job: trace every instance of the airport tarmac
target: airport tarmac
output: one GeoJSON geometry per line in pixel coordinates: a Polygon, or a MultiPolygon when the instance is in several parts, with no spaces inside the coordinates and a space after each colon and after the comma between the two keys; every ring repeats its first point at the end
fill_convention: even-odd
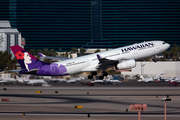
{"type": "Polygon", "coordinates": [[[116,120],[131,120],[138,119],[138,113],[133,111],[129,109],[129,105],[134,104],[147,104],[147,110],[142,112],[141,113],[141,120],[164,120],[164,103],[161,98],[171,97],[171,101],[167,101],[167,120],[180,120],[180,92],[179,94],[180,88],[179,86],[169,86],[168,83],[133,83],[130,82],[119,85],[102,85],[98,84],[94,86],[82,86],[79,84],[53,83],[51,87],[33,86],[26,86],[21,84],[11,85],[0,85],[0,100],[5,99],[9,99],[9,101],[0,101],[0,115],[1,119],[10,120],[10,119],[17,120],[25,119],[26,120],[42,120],[58,120],[56,119],[69,120],[89,119],[96,120],[107,120],[111,119],[116,120]],[[84,108],[75,108],[75,106],[81,106],[84,108]],[[40,91],[43,93],[36,93],[36,91],[40,91]]]}

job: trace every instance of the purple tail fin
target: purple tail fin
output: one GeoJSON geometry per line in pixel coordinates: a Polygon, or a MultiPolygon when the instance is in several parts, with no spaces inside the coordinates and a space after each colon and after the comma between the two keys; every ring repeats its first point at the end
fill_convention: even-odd
{"type": "Polygon", "coordinates": [[[21,47],[17,45],[13,46],[10,47],[15,56],[19,63],[22,69],[23,69],[22,72],[26,72],[31,70],[32,69],[36,69],[44,64],[42,63],[44,62],[39,61],[38,59],[28,52],[21,47]]]}
{"type": "Polygon", "coordinates": [[[33,74],[47,76],[60,76],[69,75],[69,73],[67,73],[67,70],[65,66],[64,65],[60,65],[56,63],[46,63],[39,60],[28,52],[19,46],[17,45],[13,46],[11,46],[11,50],[12,50],[16,58],[21,66],[22,70],[18,72],[20,73],[18,74],[33,74]]]}

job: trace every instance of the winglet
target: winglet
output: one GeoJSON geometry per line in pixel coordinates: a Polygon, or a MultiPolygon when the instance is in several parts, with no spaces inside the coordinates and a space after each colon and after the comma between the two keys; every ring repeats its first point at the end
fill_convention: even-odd
{"type": "Polygon", "coordinates": [[[100,55],[98,54],[97,53],[97,58],[100,59],[101,59],[100,55]]]}

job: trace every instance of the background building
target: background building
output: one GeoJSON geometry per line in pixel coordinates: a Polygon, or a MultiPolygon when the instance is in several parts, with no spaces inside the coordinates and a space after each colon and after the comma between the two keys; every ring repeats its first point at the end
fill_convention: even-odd
{"type": "Polygon", "coordinates": [[[121,72],[123,75],[123,76],[128,75],[132,76],[131,77],[140,74],[138,75],[142,75],[148,77],[153,77],[160,73],[163,73],[162,78],[167,78],[180,77],[180,63],[179,61],[173,62],[174,61],[168,62],[170,61],[164,62],[157,61],[159,62],[154,63],[156,62],[136,62],[136,67],[131,69],[131,71],[121,72]]]}
{"type": "Polygon", "coordinates": [[[17,28],[22,34],[26,39],[26,49],[41,49],[46,48],[58,50],[60,48],[64,51],[69,51],[73,47],[79,48],[89,43],[93,40],[94,41],[108,40],[111,44],[113,48],[127,45],[144,41],[153,40],[162,40],[172,44],[177,43],[175,44],[180,45],[180,1],[176,0],[155,0],[157,1],[149,0],[144,1],[140,0],[133,1],[135,0],[47,0],[43,1],[31,0],[0,0],[0,19],[5,20],[9,20],[13,28],[17,28]]]}
{"type": "Polygon", "coordinates": [[[10,21],[0,21],[0,51],[4,51],[3,52],[6,50],[9,52],[7,53],[12,53],[11,49],[10,51],[10,46],[17,45],[21,46],[22,48],[25,44],[25,40],[22,37],[20,32],[16,29],[15,28],[11,28],[11,26],[9,22],[10,21]]]}

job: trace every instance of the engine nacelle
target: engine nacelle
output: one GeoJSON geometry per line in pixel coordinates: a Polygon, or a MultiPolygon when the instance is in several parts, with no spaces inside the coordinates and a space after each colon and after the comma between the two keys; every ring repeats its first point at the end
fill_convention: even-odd
{"type": "Polygon", "coordinates": [[[120,70],[124,69],[128,69],[132,68],[136,66],[136,63],[134,59],[129,59],[131,60],[127,60],[122,62],[118,64],[117,65],[117,69],[120,70]]]}

